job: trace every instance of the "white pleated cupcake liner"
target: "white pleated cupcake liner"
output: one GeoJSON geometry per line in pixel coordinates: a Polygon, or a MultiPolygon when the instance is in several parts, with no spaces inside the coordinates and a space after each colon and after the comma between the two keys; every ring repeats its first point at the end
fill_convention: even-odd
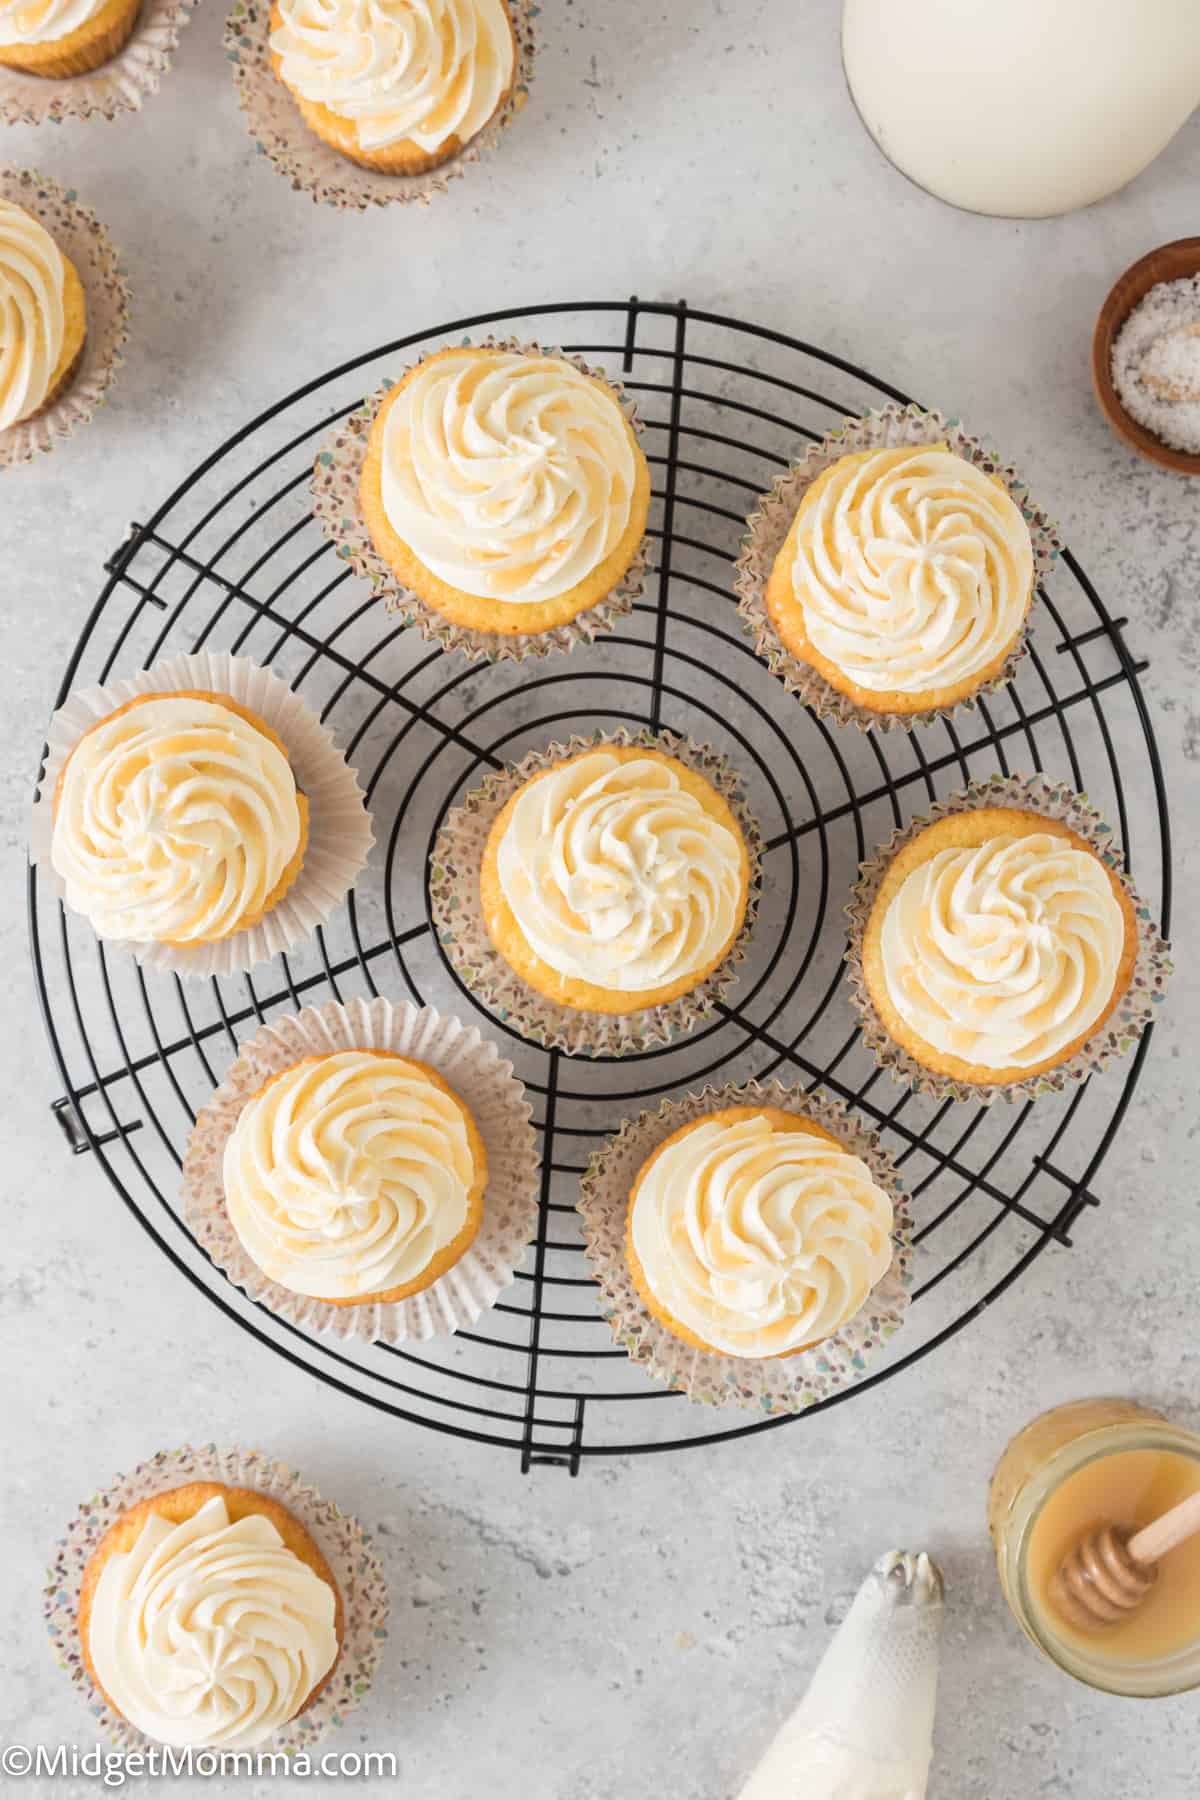
{"type": "Polygon", "coordinates": [[[617,1341],[648,1376],[709,1407],[742,1407],[764,1415],[799,1413],[858,1381],[902,1324],[908,1307],[913,1253],[912,1224],[903,1187],[876,1134],[863,1128],[841,1104],[797,1087],[752,1083],[711,1088],[660,1105],[625,1123],[592,1158],[582,1180],[579,1202],[587,1250],[601,1293],[601,1307],[617,1341]],[[733,1106],[777,1107],[802,1116],[825,1128],[868,1166],[876,1183],[891,1196],[894,1212],[892,1263],[858,1313],[823,1343],[789,1356],[757,1359],[722,1355],[687,1345],[650,1312],[633,1282],[625,1250],[630,1196],[641,1167],[660,1144],[680,1128],[711,1113],[733,1106]]]}
{"type": "Polygon", "coordinates": [[[192,1482],[212,1482],[253,1490],[283,1505],[316,1541],[332,1572],[343,1602],[344,1622],[340,1654],[330,1677],[312,1703],[265,1742],[261,1749],[289,1754],[307,1750],[360,1703],[370,1688],[387,1637],[388,1593],[381,1565],[358,1521],[321,1496],[292,1469],[258,1451],[208,1445],[159,1452],[84,1501],[55,1547],[43,1592],[43,1614],[58,1666],[64,1670],[101,1731],[119,1750],[144,1751],[154,1742],[118,1713],[94,1684],[83,1659],[78,1616],[83,1577],[94,1550],[119,1518],[141,1501],[192,1482]]]}
{"type": "Polygon", "coordinates": [[[409,176],[362,168],[341,155],[309,129],[293,97],[272,68],[269,51],[271,0],[236,0],[225,22],[224,44],[243,112],[256,149],[289,183],[293,190],[341,210],[361,211],[397,203],[428,203],[499,145],[508,126],[527,105],[537,45],[533,20],[540,9],[532,0],[506,0],[516,37],[517,57],[513,90],[493,118],[454,158],[430,170],[409,176]]]}
{"type": "Polygon", "coordinates": [[[996,774],[933,804],[927,813],[913,818],[861,866],[846,910],[850,924],[846,963],[852,1002],[858,1014],[862,1038],[878,1065],[899,1083],[938,1098],[991,1104],[995,1099],[1024,1102],[1100,1072],[1114,1059],[1131,1051],[1163,999],[1172,967],[1169,950],[1148,905],[1140,898],[1125,873],[1123,853],[1110,827],[1084,795],[1041,775],[1025,777],[996,774]],[[884,877],[897,854],[936,820],[991,806],[1031,811],[1063,824],[1083,838],[1120,883],[1132,903],[1137,927],[1137,957],[1127,990],[1106,1021],[1071,1058],[1055,1068],[1016,1082],[975,1085],[928,1069],[892,1037],[878,1013],[867,986],[863,964],[864,936],[884,877]]]}
{"type": "Polygon", "coordinates": [[[74,192],[32,170],[0,166],[0,197],[22,207],[41,222],[78,273],[86,301],[86,337],[78,368],[58,398],[39,415],[0,430],[0,470],[29,463],[90,420],[105,398],[123,358],[122,352],[128,336],[129,290],[114,247],[95,214],[78,202],[74,192]]]}
{"type": "MultiPolygon", "coordinates": [[[[315,516],[341,559],[349,563],[355,574],[369,583],[373,595],[409,624],[415,624],[424,640],[483,662],[516,661],[567,652],[613,629],[644,591],[647,542],[644,538],[625,574],[607,595],[569,621],[544,632],[510,634],[477,630],[452,622],[404,584],[376,549],[361,509],[359,486],[373,422],[385,395],[428,356],[423,356],[388,380],[362,406],[329,433],[316,455],[311,489],[315,516]]],[[[540,358],[556,357],[604,383],[614,392],[631,427],[640,435],[642,429],[633,400],[624,394],[618,382],[579,357],[512,338],[488,336],[479,347],[540,358]]]]}
{"type": "Polygon", "coordinates": [[[156,92],[172,61],[181,33],[199,0],[142,0],[131,34],[117,54],[87,74],[51,79],[13,68],[0,67],[0,121],[6,124],[59,124],[65,120],[101,117],[108,120],[139,110],[148,96],[156,92]]]}
{"type": "Polygon", "coordinates": [[[544,751],[531,751],[517,764],[495,772],[446,815],[434,847],[429,876],[431,918],[447,959],[478,1005],[530,1042],[577,1056],[628,1056],[677,1041],[712,1016],[715,1006],[736,983],[738,967],[745,959],[759,900],[761,868],[761,834],[747,806],[740,777],[716,750],[695,744],[668,731],[620,730],[551,743],[544,751]],[[719,967],[691,991],[667,1003],[623,1016],[581,1010],[553,1001],[527,984],[496,949],[487,931],[480,894],[480,869],[491,826],[510,798],[535,775],[579,754],[609,746],[646,747],[662,751],[703,777],[721,794],[734,814],[745,842],[750,864],[747,905],[741,932],[719,967]]]}
{"type": "Polygon", "coordinates": [[[512,1283],[538,1226],[540,1163],[528,1100],[511,1067],[476,1030],[431,1009],[379,998],[313,1008],[270,1023],[241,1047],[238,1058],[197,1119],[190,1138],[182,1173],[183,1216],[190,1231],[215,1264],[256,1302],[300,1329],[392,1345],[427,1341],[474,1325],[512,1283]],[[274,1075],[305,1058],[355,1048],[381,1050],[429,1065],[439,1073],[473,1116],[486,1148],[488,1174],[481,1225],[473,1242],[454,1265],[425,1290],[399,1302],[341,1306],[295,1293],[263,1274],[242,1246],[225,1206],[222,1168],[225,1146],[247,1101],[274,1075]]]}
{"type": "Polygon", "coordinates": [[[137,696],[199,690],[228,695],[273,729],[286,747],[297,786],[306,796],[309,811],[308,836],[302,867],[285,894],[258,923],[215,942],[193,946],[104,940],[115,948],[129,950],[143,966],[192,978],[226,976],[246,971],[309,940],[343,902],[366,865],[374,837],[362,789],[331,736],[301,696],[277,676],[248,659],[218,652],[167,657],[135,676],[72,694],[53,716],[47,733],[48,753],[33,807],[30,858],[45,867],[62,899],[66,888],[52,868],[53,802],[58,777],[73,748],[90,728],[137,696]]]}
{"type": "Polygon", "coordinates": [[[813,445],[774,482],[750,517],[734,575],[739,614],[754,641],[755,651],[781,683],[818,717],[868,730],[904,730],[975,708],[979,700],[1011,683],[1027,649],[1036,588],[1046,581],[1062,549],[1057,526],[1031,498],[1027,486],[1015,471],[953,419],[912,405],[891,404],[845,423],[813,445]],[[1030,531],[1034,560],[1034,593],[1021,630],[1001,670],[969,696],[950,705],[907,714],[873,712],[834,687],[821,672],[789,650],[778,635],[766,605],[766,584],[805,494],[823,472],[846,455],[859,451],[946,443],[950,451],[1001,482],[1021,512],[1030,531]]]}

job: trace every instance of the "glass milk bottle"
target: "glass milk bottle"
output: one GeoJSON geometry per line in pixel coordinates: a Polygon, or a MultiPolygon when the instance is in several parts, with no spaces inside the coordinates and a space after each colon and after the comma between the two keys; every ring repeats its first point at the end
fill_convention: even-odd
{"type": "Polygon", "coordinates": [[[1067,212],[1100,200],[1128,183],[1158,155],[1200,102],[1200,0],[844,0],[843,59],[850,92],[867,129],[895,166],[926,190],[956,206],[985,214],[1035,218],[1067,212]]]}

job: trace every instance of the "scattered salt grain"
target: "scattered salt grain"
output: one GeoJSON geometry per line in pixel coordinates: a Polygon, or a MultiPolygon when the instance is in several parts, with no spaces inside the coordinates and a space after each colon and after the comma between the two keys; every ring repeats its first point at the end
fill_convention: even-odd
{"type": "Polygon", "coordinates": [[[1200,278],[1199,274],[1155,285],[1132,310],[1116,335],[1112,356],[1112,377],[1117,394],[1128,415],[1172,449],[1200,455],[1200,278]]]}

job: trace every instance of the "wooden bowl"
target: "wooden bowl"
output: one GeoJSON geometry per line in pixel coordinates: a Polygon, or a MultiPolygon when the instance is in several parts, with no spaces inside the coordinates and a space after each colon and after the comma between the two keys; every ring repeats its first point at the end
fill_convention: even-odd
{"type": "Polygon", "coordinates": [[[1115,391],[1111,373],[1112,348],[1115,337],[1134,306],[1158,283],[1191,276],[1200,272],[1200,237],[1187,237],[1164,245],[1143,256],[1119,278],[1102,306],[1094,332],[1092,348],[1092,377],[1099,404],[1113,430],[1123,441],[1147,459],[1181,474],[1200,475],[1200,455],[1172,449],[1129,416],[1115,391]]]}

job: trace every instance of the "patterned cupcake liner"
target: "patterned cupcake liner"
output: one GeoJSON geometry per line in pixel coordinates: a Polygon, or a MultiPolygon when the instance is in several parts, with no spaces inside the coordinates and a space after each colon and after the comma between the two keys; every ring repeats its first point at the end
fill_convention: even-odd
{"type": "MultiPolygon", "coordinates": [[[[86,339],[78,368],[58,398],[38,416],[0,430],[0,470],[32,462],[38,452],[51,451],[56,443],[90,420],[103,401],[123,359],[122,351],[128,335],[129,291],[113,245],[94,213],[77,202],[74,190],[66,190],[34,171],[0,166],[0,197],[24,208],[44,225],[76,270],[84,290],[87,310],[86,339]]],[[[50,82],[48,86],[72,85],[50,82]]]]}
{"type": "Polygon", "coordinates": [[[189,1230],[214,1263],[251,1298],[294,1326],[350,1339],[394,1345],[426,1340],[473,1326],[512,1282],[538,1224],[540,1163],[525,1089],[493,1046],[474,1029],[430,1009],[378,998],[312,1008],[268,1024],[244,1046],[219,1088],[200,1113],[191,1134],[182,1172],[183,1215],[189,1230]],[[489,1167],[483,1218],[476,1238],[454,1266],[426,1289],[401,1302],[338,1307],[294,1292],[267,1277],[250,1258],[234,1229],[225,1204],[222,1169],[225,1146],[247,1101],[274,1075],[306,1057],[354,1048],[383,1050],[428,1064],[441,1075],[471,1112],[484,1142],[489,1167]]]}
{"type": "MultiPolygon", "coordinates": [[[[644,591],[647,542],[644,538],[627,571],[609,594],[566,623],[541,633],[511,634],[474,630],[450,621],[401,581],[375,548],[360,506],[359,487],[370,434],[377,411],[387,393],[425,357],[382,384],[382,388],[327,436],[316,456],[311,487],[315,516],[337,553],[406,624],[415,624],[424,639],[477,660],[492,662],[538,658],[593,642],[602,633],[612,630],[644,591]]],[[[536,344],[488,336],[480,347],[533,357],[554,356],[566,361],[585,374],[603,380],[618,396],[623,412],[636,433],[641,431],[635,405],[609,376],[559,349],[547,350],[536,344]]]]}
{"type": "Polygon", "coordinates": [[[606,1057],[634,1055],[678,1040],[712,1015],[715,1005],[737,981],[737,967],[744,961],[758,905],[761,865],[761,834],[748,810],[741,781],[726,760],[708,746],[699,746],[668,731],[623,730],[551,743],[545,751],[532,751],[517,764],[491,774],[445,817],[429,864],[431,918],[449,963],[479,1005],[530,1042],[577,1056],[606,1057]],[[494,946],[486,928],[480,893],[480,869],[491,825],[511,797],[535,775],[579,754],[610,745],[660,749],[706,779],[730,805],[745,841],[751,867],[747,905],[741,933],[718,969],[690,992],[666,1004],[625,1015],[608,1015],[569,1007],[545,997],[522,980],[494,946]]]}
{"type": "Polygon", "coordinates": [[[425,204],[497,147],[505,130],[528,102],[536,49],[534,18],[540,8],[531,0],[506,0],[516,37],[517,57],[513,90],[491,121],[454,158],[429,171],[412,175],[390,174],[358,166],[327,145],[308,128],[292,96],[271,67],[269,52],[271,0],[235,0],[225,25],[224,42],[241,105],[256,148],[289,183],[294,190],[338,209],[364,211],[371,207],[413,202],[425,204]]]}
{"type": "Polygon", "coordinates": [[[784,686],[819,717],[869,730],[904,730],[974,709],[980,699],[1010,683],[1028,649],[1031,607],[1002,669],[967,697],[951,705],[908,714],[880,713],[866,709],[835,688],[818,670],[792,653],[780,640],[766,606],[766,585],[805,493],[824,471],[846,455],[857,451],[947,443],[951,451],[1002,482],[1027,523],[1034,551],[1034,590],[1047,579],[1062,549],[1057,527],[1031,499],[1027,487],[1014,470],[961,427],[938,412],[894,403],[848,422],[808,448],[804,455],[775,481],[750,518],[734,574],[740,617],[752,636],[757,654],[784,686]]]}
{"type": "Polygon", "coordinates": [[[309,805],[308,839],[300,872],[283,897],[258,923],[216,942],[191,946],[104,940],[132,953],[141,965],[197,979],[243,972],[310,939],[347,896],[366,864],[374,836],[362,789],[331,736],[302,698],[274,674],[243,657],[208,652],[164,659],[134,677],[72,694],[53,716],[47,734],[48,750],[33,809],[29,859],[47,868],[62,899],[66,888],[52,867],[53,799],[60,772],[75,745],[91,727],[138,695],[196,690],[227,694],[273,728],[286,747],[297,783],[309,805]]]}
{"type": "Polygon", "coordinates": [[[182,30],[199,0],[142,0],[131,34],[117,54],[88,74],[59,78],[46,78],[13,68],[0,67],[0,121],[6,124],[31,124],[97,117],[109,119],[139,110],[147,97],[156,92],[172,61],[182,30]]]}
{"type": "Polygon", "coordinates": [[[362,1701],[371,1686],[387,1635],[388,1596],[382,1567],[358,1521],[342,1512],[291,1469],[257,1451],[207,1445],[160,1452],[85,1501],[54,1549],[43,1594],[44,1619],[57,1660],[103,1733],[122,1751],[145,1751],[154,1742],[118,1713],[93,1683],[83,1660],[78,1617],[84,1570],[103,1536],[125,1512],[144,1499],[191,1482],[208,1481],[251,1489],[282,1504],[314,1538],[334,1575],[344,1607],[344,1631],[339,1657],[330,1679],[312,1703],[264,1744],[262,1749],[290,1755],[306,1751],[362,1701]]]}
{"type": "Polygon", "coordinates": [[[850,924],[846,963],[852,1001],[858,1013],[863,1040],[878,1064],[900,1083],[937,1098],[990,1104],[998,1097],[1010,1102],[1032,1099],[1102,1071],[1114,1058],[1129,1051],[1151,1021],[1172,971],[1169,950],[1147,905],[1140,899],[1125,873],[1121,848],[1114,840],[1112,829],[1082,794],[1040,775],[1029,778],[994,775],[938,802],[899,830],[861,868],[846,911],[850,924]],[[1017,1082],[974,1085],[928,1069],[892,1037],[878,1013],[867,986],[863,964],[865,932],[886,872],[897,854],[934,821],[984,807],[1016,807],[1061,822],[1085,840],[1119,881],[1132,904],[1137,926],[1137,954],[1128,989],[1107,1020],[1072,1058],[1053,1069],[1017,1082]]]}
{"type": "Polygon", "coordinates": [[[798,1413],[855,1383],[902,1324],[908,1307],[914,1244],[908,1202],[893,1165],[876,1136],[853,1120],[842,1104],[798,1087],[752,1083],[711,1088],[663,1104],[625,1123],[592,1158],[582,1180],[579,1201],[587,1250],[601,1293],[601,1308],[618,1342],[647,1374],[698,1403],[717,1407],[738,1406],[769,1415],[798,1413]],[[873,1178],[893,1198],[893,1262],[857,1314],[821,1344],[790,1356],[758,1359],[727,1356],[686,1345],[649,1311],[634,1285],[626,1255],[626,1232],[631,1191],[644,1162],[670,1134],[710,1113],[736,1105],[775,1107],[799,1114],[824,1127],[870,1168],[873,1178]]]}

